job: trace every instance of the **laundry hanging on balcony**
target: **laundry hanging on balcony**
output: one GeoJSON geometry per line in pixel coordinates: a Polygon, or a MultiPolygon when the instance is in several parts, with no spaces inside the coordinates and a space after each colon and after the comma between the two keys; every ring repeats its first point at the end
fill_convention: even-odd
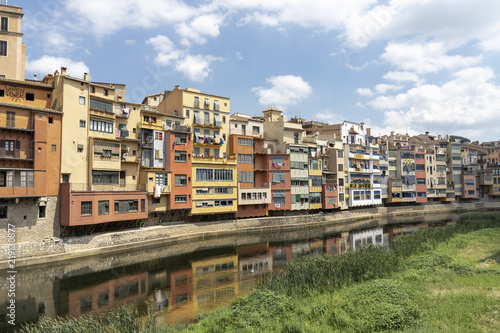
{"type": "Polygon", "coordinates": [[[154,188],[154,198],[160,198],[162,191],[162,190],[161,186],[156,185],[154,188]]]}

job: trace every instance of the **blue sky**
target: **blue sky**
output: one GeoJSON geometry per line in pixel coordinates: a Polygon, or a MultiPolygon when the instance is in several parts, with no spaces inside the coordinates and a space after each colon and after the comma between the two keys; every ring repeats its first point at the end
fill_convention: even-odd
{"type": "Polygon", "coordinates": [[[462,135],[472,140],[487,141],[500,139],[500,84],[498,79],[500,44],[500,0],[398,0],[388,1],[366,0],[315,0],[216,0],[194,1],[169,0],[55,0],[36,1],[10,0],[8,4],[23,7],[23,40],[26,44],[26,78],[52,73],[61,66],[66,66],[70,75],[80,77],[88,71],[92,81],[122,83],[127,84],[127,101],[140,103],[145,95],[171,90],[175,85],[199,89],[203,92],[231,98],[231,111],[260,116],[262,110],[272,105],[280,108],[290,117],[297,115],[307,119],[335,123],[346,120],[368,124],[374,134],[386,134],[391,131],[414,134],[426,132],[436,135],[462,135]]]}

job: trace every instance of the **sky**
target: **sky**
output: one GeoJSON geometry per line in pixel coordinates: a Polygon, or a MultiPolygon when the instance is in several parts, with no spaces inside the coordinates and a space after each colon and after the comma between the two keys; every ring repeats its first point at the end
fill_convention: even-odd
{"type": "Polygon", "coordinates": [[[433,135],[459,135],[474,141],[500,140],[500,17],[500,0],[397,0],[389,1],[367,0],[209,0],[192,1],[174,0],[10,0],[7,4],[23,7],[23,41],[26,45],[26,78],[42,77],[65,65],[70,75],[82,78],[84,72],[89,72],[91,81],[127,84],[127,101],[140,103],[145,96],[173,89],[177,85],[198,89],[205,93],[230,98],[231,113],[237,112],[254,116],[270,106],[278,107],[290,118],[294,116],[334,124],[344,121],[363,122],[372,129],[372,134],[407,133],[411,135],[428,132],[433,135]]]}

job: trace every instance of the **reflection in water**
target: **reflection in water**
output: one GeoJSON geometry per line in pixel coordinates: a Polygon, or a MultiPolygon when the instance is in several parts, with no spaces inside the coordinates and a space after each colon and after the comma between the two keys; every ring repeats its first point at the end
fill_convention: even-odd
{"type": "MultiPolygon", "coordinates": [[[[364,229],[330,232],[326,229],[311,231],[309,239],[300,239],[295,233],[292,240],[285,235],[282,239],[275,234],[269,236],[268,241],[233,246],[213,247],[179,255],[162,257],[144,261],[144,256],[138,255],[143,260],[136,260],[134,264],[124,265],[117,265],[112,269],[101,271],[91,267],[97,267],[103,262],[79,263],[81,272],[67,272],[65,265],[49,267],[28,268],[19,273],[17,321],[18,324],[37,321],[40,316],[68,315],[72,317],[103,312],[123,304],[135,304],[141,313],[146,313],[145,300],[155,305],[159,322],[164,324],[193,322],[197,313],[211,311],[223,305],[229,304],[235,297],[245,295],[254,287],[256,278],[265,272],[282,268],[294,258],[305,255],[314,255],[323,253],[335,255],[370,245],[389,246],[389,241],[397,235],[415,231],[420,227],[427,227],[430,223],[419,221],[409,224],[370,221],[364,229]]],[[[8,300],[4,300],[0,312],[0,330],[9,329],[5,309],[8,300]]],[[[121,254],[121,257],[112,257],[112,260],[124,259],[128,254],[121,254]]]]}

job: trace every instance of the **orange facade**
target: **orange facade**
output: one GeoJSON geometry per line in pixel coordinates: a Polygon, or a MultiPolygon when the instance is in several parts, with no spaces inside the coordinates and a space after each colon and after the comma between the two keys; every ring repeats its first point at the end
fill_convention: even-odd
{"type": "Polygon", "coordinates": [[[322,187],[322,197],[323,209],[333,209],[338,208],[338,193],[337,184],[329,183],[327,184],[323,184],[322,187]]]}
{"type": "Polygon", "coordinates": [[[62,113],[45,108],[50,102],[52,90],[42,84],[41,86],[10,80],[0,80],[0,169],[0,197],[46,196],[57,196],[59,188],[61,153],[61,135],[62,113]],[[28,100],[25,99],[28,93],[28,100]]]}
{"type": "Polygon", "coordinates": [[[61,212],[60,221],[62,226],[76,226],[119,221],[137,220],[148,219],[147,207],[148,207],[147,191],[102,191],[97,192],[93,191],[72,191],[70,183],[60,183],[60,200],[61,212]]]}
{"type": "Polygon", "coordinates": [[[177,125],[173,130],[166,132],[165,139],[165,169],[171,171],[171,193],[168,200],[168,210],[185,209],[191,209],[192,203],[191,197],[192,189],[191,172],[192,174],[192,142],[191,131],[190,127],[177,125]]]}

